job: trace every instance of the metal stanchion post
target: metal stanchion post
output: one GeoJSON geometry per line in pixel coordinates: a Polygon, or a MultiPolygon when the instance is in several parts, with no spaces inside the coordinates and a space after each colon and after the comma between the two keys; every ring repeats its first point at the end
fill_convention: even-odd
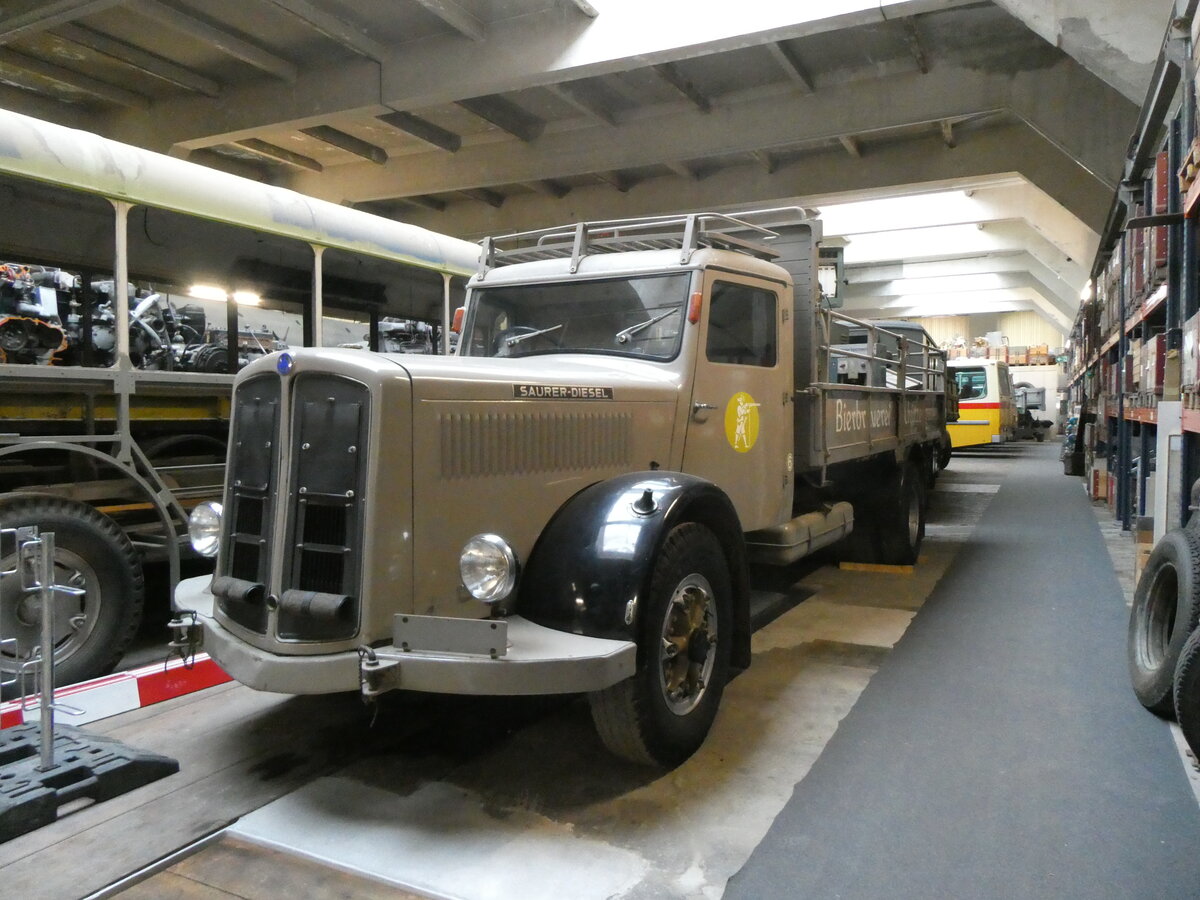
{"type": "Polygon", "coordinates": [[[55,589],[54,580],[55,532],[42,532],[37,543],[37,584],[39,588],[41,625],[40,710],[40,769],[46,771],[54,767],[54,626],[53,603],[55,589]]]}

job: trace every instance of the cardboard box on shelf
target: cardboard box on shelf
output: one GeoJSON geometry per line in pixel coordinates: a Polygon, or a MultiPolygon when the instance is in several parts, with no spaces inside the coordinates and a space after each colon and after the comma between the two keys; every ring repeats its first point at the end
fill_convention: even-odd
{"type": "Polygon", "coordinates": [[[1138,581],[1154,546],[1154,519],[1150,516],[1141,516],[1136,519],[1133,535],[1135,543],[1134,574],[1134,583],[1138,581]]]}
{"type": "Polygon", "coordinates": [[[1109,483],[1106,460],[1098,459],[1093,461],[1093,467],[1090,472],[1088,481],[1089,489],[1089,494],[1092,500],[1105,500],[1109,497],[1108,488],[1109,483]]]}
{"type": "Polygon", "coordinates": [[[1165,352],[1165,361],[1163,366],[1162,383],[1162,396],[1167,399],[1178,399],[1181,388],[1181,364],[1182,358],[1179,350],[1172,349],[1165,352]]]}
{"type": "Polygon", "coordinates": [[[1163,392],[1164,369],[1166,358],[1166,339],[1164,334],[1159,334],[1150,338],[1146,343],[1142,358],[1142,373],[1141,386],[1144,390],[1160,396],[1163,392]]]}

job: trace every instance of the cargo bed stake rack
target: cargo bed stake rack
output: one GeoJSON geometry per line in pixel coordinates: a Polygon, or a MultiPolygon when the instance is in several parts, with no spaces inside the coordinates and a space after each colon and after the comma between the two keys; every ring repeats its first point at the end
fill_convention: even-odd
{"type": "Polygon", "coordinates": [[[485,238],[481,243],[482,249],[477,277],[482,280],[491,269],[508,264],[571,257],[570,273],[575,274],[583,257],[592,254],[645,250],[681,250],[680,264],[685,265],[696,250],[702,247],[740,251],[765,260],[775,260],[779,254],[763,242],[778,239],[778,232],[749,220],[763,217],[775,225],[800,223],[809,217],[805,211],[795,206],[730,215],[710,212],[679,215],[593,221],[485,238]]]}

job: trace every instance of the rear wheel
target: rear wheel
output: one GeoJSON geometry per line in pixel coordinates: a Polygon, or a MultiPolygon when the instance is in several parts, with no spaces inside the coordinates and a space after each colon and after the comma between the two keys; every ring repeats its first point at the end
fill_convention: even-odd
{"type": "Polygon", "coordinates": [[[1200,586],[1200,533],[1184,529],[1176,529],[1167,533],[1154,548],[1135,589],[1128,631],[1127,650],[1132,686],[1140,702],[1148,709],[1165,718],[1174,713],[1174,676],[1184,643],[1196,628],[1200,612],[1197,590],[1200,586]]]}
{"type": "Polygon", "coordinates": [[[638,661],[635,676],[589,696],[593,719],[603,743],[616,755],[640,763],[672,767],[684,761],[700,747],[713,722],[728,675],[732,632],[732,582],[722,547],[710,530],[699,524],[685,523],[671,530],[656,562],[649,593],[638,623],[638,661]]]}
{"type": "Polygon", "coordinates": [[[916,563],[925,531],[925,493],[922,479],[917,467],[911,461],[899,469],[898,479],[890,496],[884,498],[881,527],[881,562],[894,565],[911,565],[916,563]]]}
{"type": "MultiPolygon", "coordinates": [[[[57,593],[53,601],[55,675],[56,685],[68,684],[111,672],[135,635],[142,616],[144,587],[140,557],[123,531],[112,520],[84,504],[54,497],[15,497],[0,504],[0,524],[5,528],[31,525],[55,535],[54,583],[84,591],[80,597],[57,593]]],[[[0,651],[0,671],[7,682],[41,642],[39,596],[22,592],[19,574],[0,575],[0,637],[16,639],[16,647],[6,646],[0,651]]],[[[16,553],[10,536],[4,541],[0,569],[6,573],[16,568],[16,553]]]]}

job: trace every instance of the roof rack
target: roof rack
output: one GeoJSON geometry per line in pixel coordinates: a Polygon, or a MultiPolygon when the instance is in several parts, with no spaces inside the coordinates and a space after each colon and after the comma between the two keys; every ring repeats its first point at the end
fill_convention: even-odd
{"type": "Polygon", "coordinates": [[[792,224],[808,218],[809,214],[797,206],[740,213],[736,216],[710,212],[628,219],[603,220],[489,237],[483,240],[478,275],[481,279],[492,269],[503,265],[547,259],[570,258],[570,273],[575,273],[584,257],[593,254],[641,250],[680,249],[680,264],[686,264],[697,249],[703,247],[741,251],[765,260],[776,259],[780,255],[763,242],[779,238],[778,232],[748,219],[769,216],[773,224],[792,224]],[[751,239],[733,232],[750,233],[751,239]]]}

